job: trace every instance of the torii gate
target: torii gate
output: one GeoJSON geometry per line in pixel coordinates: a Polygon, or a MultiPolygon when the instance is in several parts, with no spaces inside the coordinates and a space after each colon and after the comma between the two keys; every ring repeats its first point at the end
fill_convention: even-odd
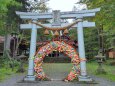
{"type": "MultiPolygon", "coordinates": [[[[76,25],[72,26],[76,28],[77,28],[78,38],[78,45],[79,55],[80,59],[86,59],[85,54],[84,37],[83,32],[83,28],[88,27],[95,27],[95,22],[92,22],[84,21],[83,22],[83,18],[90,17],[91,17],[95,16],[96,12],[100,11],[100,8],[95,8],[97,9],[86,10],[76,11],[62,12],[58,11],[54,11],[50,13],[40,13],[24,12],[20,12],[16,11],[16,14],[20,16],[20,18],[27,20],[32,20],[33,22],[37,22],[37,20],[48,19],[53,19],[54,22],[51,24],[42,24],[48,27],[56,26],[57,27],[61,26],[62,27],[68,25],[68,23],[62,23],[61,25],[60,20],[61,19],[81,19],[82,21],[79,21],[76,25]]],[[[31,35],[30,51],[29,60],[28,74],[27,75],[24,79],[24,80],[29,81],[33,81],[35,80],[34,71],[34,65],[33,58],[35,54],[36,50],[36,45],[37,29],[42,27],[38,26],[35,25],[37,24],[28,23],[30,24],[21,24],[20,27],[22,29],[30,29],[32,30],[31,35]]],[[[84,60],[80,62],[81,75],[79,77],[79,81],[92,81],[92,78],[91,78],[87,76],[86,67],[86,60],[84,60]]]]}

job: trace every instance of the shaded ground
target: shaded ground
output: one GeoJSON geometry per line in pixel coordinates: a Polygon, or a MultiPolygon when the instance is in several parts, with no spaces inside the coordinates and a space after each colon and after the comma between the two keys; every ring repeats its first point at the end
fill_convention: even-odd
{"type": "MultiPolygon", "coordinates": [[[[20,82],[22,83],[19,82],[23,79],[24,75],[25,74],[20,74],[22,75],[13,75],[12,78],[10,78],[6,80],[5,81],[0,83],[0,86],[115,86],[115,82],[111,82],[107,80],[100,78],[98,78],[94,76],[91,77],[97,82],[99,83],[97,84],[90,84],[75,82],[68,82],[58,81],[60,80],[56,81],[39,81],[34,83],[30,83],[24,82],[26,83],[22,82],[24,83],[20,82]]],[[[47,72],[46,73],[51,77],[54,79],[61,79],[65,77],[66,77],[66,76],[69,72],[71,68],[71,65],[67,64],[45,64],[44,66],[43,64],[45,72],[47,69],[47,72]]]]}
{"type": "Polygon", "coordinates": [[[45,72],[50,78],[55,79],[62,80],[63,79],[68,75],[72,68],[72,64],[68,63],[45,63],[44,65],[43,63],[43,68],[45,72]]]}

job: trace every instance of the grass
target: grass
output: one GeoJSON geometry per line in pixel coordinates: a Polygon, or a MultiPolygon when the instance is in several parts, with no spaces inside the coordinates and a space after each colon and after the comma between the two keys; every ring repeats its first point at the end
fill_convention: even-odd
{"type": "Polygon", "coordinates": [[[0,71],[0,82],[8,78],[13,74],[15,73],[15,69],[13,72],[11,68],[1,68],[0,71]]]}
{"type": "Polygon", "coordinates": [[[96,62],[90,62],[88,63],[87,64],[87,69],[88,73],[92,75],[98,76],[99,77],[106,78],[106,79],[111,81],[115,81],[115,66],[111,66],[107,64],[103,64],[103,68],[106,72],[106,74],[97,74],[96,69],[97,71],[98,65],[96,62]],[[88,70],[89,70],[90,71],[88,71],[88,70]]]}
{"type": "MultiPolygon", "coordinates": [[[[88,62],[87,65],[87,71],[89,75],[93,75],[99,77],[104,78],[111,81],[115,81],[115,66],[110,66],[109,63],[110,62],[112,61],[108,60],[104,65],[103,63],[103,67],[107,73],[105,74],[97,74],[96,69],[97,71],[98,65],[98,63],[94,62],[88,62]]],[[[64,75],[67,75],[70,71],[72,67],[72,64],[70,63],[44,63],[43,66],[43,68],[46,74],[50,74],[48,75],[52,76],[51,72],[52,73],[63,73],[62,76],[64,73],[65,72],[67,73],[64,75]]],[[[56,74],[58,75],[60,74],[56,74]]]]}
{"type": "MultiPolygon", "coordinates": [[[[13,75],[16,74],[20,75],[22,73],[17,73],[17,71],[19,68],[19,66],[15,66],[13,70],[8,66],[4,65],[3,67],[3,64],[0,68],[0,82],[1,82],[9,78],[13,75]]],[[[24,68],[27,69],[27,65],[24,65],[24,68]]]]}

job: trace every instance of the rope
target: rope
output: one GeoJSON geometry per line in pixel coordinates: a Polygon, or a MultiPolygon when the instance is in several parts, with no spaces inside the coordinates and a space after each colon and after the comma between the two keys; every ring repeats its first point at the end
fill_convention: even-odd
{"type": "Polygon", "coordinates": [[[54,31],[58,31],[68,29],[77,23],[83,20],[80,19],[75,20],[73,23],[72,23],[66,26],[62,27],[48,27],[39,23],[33,22],[31,21],[29,22],[37,25],[45,29],[54,31]]]}
{"type": "Polygon", "coordinates": [[[84,58],[80,58],[80,62],[83,61],[88,61],[84,58]]]}

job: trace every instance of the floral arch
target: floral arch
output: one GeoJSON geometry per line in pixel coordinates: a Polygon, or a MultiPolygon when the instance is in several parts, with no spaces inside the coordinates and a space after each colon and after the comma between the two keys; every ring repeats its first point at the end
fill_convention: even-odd
{"type": "Polygon", "coordinates": [[[70,59],[71,57],[71,61],[73,65],[72,69],[68,75],[64,80],[67,81],[71,81],[75,79],[75,77],[76,79],[78,74],[79,76],[80,71],[79,66],[78,66],[80,62],[80,60],[76,51],[72,46],[63,41],[53,41],[49,43],[47,43],[47,44],[43,46],[38,49],[35,55],[34,64],[35,64],[34,69],[36,73],[36,78],[42,80],[49,79],[45,73],[42,67],[43,60],[45,56],[49,54],[53,51],[57,51],[62,52],[68,56],[70,59]]]}

